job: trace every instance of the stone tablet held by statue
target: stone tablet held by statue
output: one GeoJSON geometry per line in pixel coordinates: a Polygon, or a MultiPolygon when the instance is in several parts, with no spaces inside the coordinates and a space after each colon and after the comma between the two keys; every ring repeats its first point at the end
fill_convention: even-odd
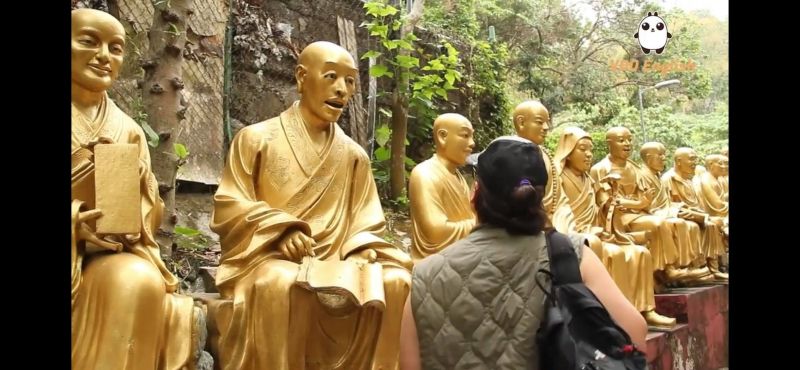
{"type": "Polygon", "coordinates": [[[103,210],[103,216],[97,219],[96,228],[98,234],[133,234],[138,233],[141,227],[140,193],[138,167],[139,149],[136,144],[100,144],[95,146],[94,152],[95,160],[95,196],[96,208],[103,210]]]}

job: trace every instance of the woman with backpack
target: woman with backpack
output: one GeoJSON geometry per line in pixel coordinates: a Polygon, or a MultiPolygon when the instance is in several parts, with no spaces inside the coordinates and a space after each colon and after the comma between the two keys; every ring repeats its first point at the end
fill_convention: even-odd
{"type": "MultiPolygon", "coordinates": [[[[536,282],[543,280],[538,271],[551,269],[545,233],[548,222],[541,200],[548,177],[539,147],[534,143],[518,137],[500,137],[492,142],[478,158],[476,184],[472,200],[479,223],[469,235],[437,254],[429,256],[415,265],[412,275],[412,290],[406,303],[401,330],[400,366],[401,370],[432,369],[540,369],[540,350],[536,336],[541,325],[552,323],[546,305],[547,292],[536,282]]],[[[613,320],[629,337],[635,347],[644,348],[647,329],[644,319],[617,287],[599,259],[585,244],[580,235],[568,235],[578,260],[583,284],[594,294],[613,320]]],[[[606,357],[601,352],[596,358],[606,357]]],[[[556,234],[562,240],[563,234],[556,234]]]]}

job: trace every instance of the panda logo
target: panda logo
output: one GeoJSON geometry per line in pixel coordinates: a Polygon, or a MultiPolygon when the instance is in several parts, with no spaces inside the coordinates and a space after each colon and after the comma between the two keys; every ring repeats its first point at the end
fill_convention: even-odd
{"type": "Polygon", "coordinates": [[[638,39],[641,48],[645,54],[650,54],[650,51],[655,50],[657,54],[661,54],[666,46],[668,39],[672,37],[672,34],[668,32],[666,22],[660,17],[659,17],[657,12],[654,13],[648,12],[648,16],[642,19],[636,32],[634,37],[638,39]]]}

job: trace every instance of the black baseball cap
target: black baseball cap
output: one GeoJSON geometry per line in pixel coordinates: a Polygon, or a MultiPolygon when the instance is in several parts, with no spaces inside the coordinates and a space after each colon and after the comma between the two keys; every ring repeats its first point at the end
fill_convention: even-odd
{"type": "Polygon", "coordinates": [[[483,187],[493,194],[504,197],[511,194],[514,189],[523,183],[527,182],[534,186],[546,186],[548,179],[548,174],[541,151],[538,145],[526,139],[516,136],[501,136],[492,141],[484,151],[469,158],[477,168],[477,177],[483,187]]]}

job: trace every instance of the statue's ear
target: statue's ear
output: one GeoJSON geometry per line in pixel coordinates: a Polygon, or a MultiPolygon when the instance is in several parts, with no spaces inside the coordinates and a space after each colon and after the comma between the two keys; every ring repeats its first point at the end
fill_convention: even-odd
{"type": "Polygon", "coordinates": [[[441,128],[435,132],[435,142],[437,147],[443,147],[447,136],[448,134],[447,130],[443,128],[441,128]]]}
{"type": "Polygon", "coordinates": [[[298,94],[302,94],[303,90],[303,88],[304,80],[307,74],[307,69],[304,65],[300,64],[298,64],[295,69],[295,80],[296,78],[297,88],[298,94]]]}
{"type": "Polygon", "coordinates": [[[524,115],[521,115],[521,114],[514,117],[514,126],[517,132],[518,132],[522,129],[525,119],[524,115]]]}

